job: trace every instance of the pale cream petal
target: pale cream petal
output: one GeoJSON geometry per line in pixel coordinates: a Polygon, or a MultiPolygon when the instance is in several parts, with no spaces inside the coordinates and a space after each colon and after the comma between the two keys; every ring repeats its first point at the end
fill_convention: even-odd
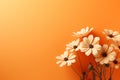
{"type": "Polygon", "coordinates": [[[98,50],[101,50],[101,45],[97,44],[93,46],[95,47],[94,48],[98,50]]]}
{"type": "Polygon", "coordinates": [[[99,62],[104,58],[100,57],[99,58],[95,58],[96,63],[97,62],[99,62]]]}
{"type": "Polygon", "coordinates": [[[77,60],[73,59],[69,61],[72,63],[75,63],[76,61],[77,60]]]}
{"type": "Polygon", "coordinates": [[[89,27],[87,26],[86,28],[86,32],[88,32],[89,31],[89,27]]]}
{"type": "Polygon", "coordinates": [[[104,33],[108,35],[109,33],[110,35],[110,33],[108,29],[104,29],[104,33]]]}
{"type": "Polygon", "coordinates": [[[76,56],[77,55],[71,54],[70,55],[68,59],[74,59],[76,56]]]}
{"type": "Polygon", "coordinates": [[[73,52],[74,50],[75,49],[71,49],[70,52],[73,52]]]}
{"type": "Polygon", "coordinates": [[[72,49],[70,47],[66,47],[66,50],[72,49]]]}
{"type": "Polygon", "coordinates": [[[95,37],[93,43],[91,44],[95,45],[93,44],[98,44],[100,39],[99,37],[95,37]]]}
{"type": "Polygon", "coordinates": [[[120,41],[120,35],[115,36],[113,39],[116,43],[116,41],[120,41]]]}
{"type": "Polygon", "coordinates": [[[90,33],[93,29],[94,28],[90,28],[90,33]]]}
{"type": "Polygon", "coordinates": [[[78,46],[75,50],[76,51],[80,50],[78,46]]]}
{"type": "Polygon", "coordinates": [[[106,44],[103,45],[103,50],[106,51],[107,51],[108,47],[108,45],[106,44]]]}
{"type": "Polygon", "coordinates": [[[111,39],[108,35],[107,37],[107,40],[111,39]]]}
{"type": "Polygon", "coordinates": [[[71,61],[67,61],[67,66],[71,66],[72,62],[71,64],[71,61]]]}
{"type": "Polygon", "coordinates": [[[93,35],[89,35],[88,38],[90,42],[91,44],[93,40],[93,35]]]}
{"type": "Polygon", "coordinates": [[[83,34],[85,33],[85,29],[83,27],[83,30],[82,28],[80,32],[83,34]]]}
{"type": "Polygon", "coordinates": [[[90,48],[86,53],[85,51],[86,56],[89,56],[91,54],[92,50],[90,48]]]}
{"type": "Polygon", "coordinates": [[[57,61],[56,64],[58,64],[62,63],[62,61],[57,61]]]}
{"type": "Polygon", "coordinates": [[[109,34],[113,34],[113,31],[111,30],[109,30],[109,34]]]}
{"type": "Polygon", "coordinates": [[[65,64],[66,66],[66,63],[68,62],[64,61],[60,64],[60,67],[63,67],[65,64]]]}
{"type": "Polygon", "coordinates": [[[63,55],[65,56],[63,57],[68,57],[68,51],[65,51],[63,55]]]}
{"type": "Polygon", "coordinates": [[[109,53],[113,51],[113,47],[111,45],[108,49],[107,53],[109,53]]]}
{"type": "Polygon", "coordinates": [[[89,48],[80,48],[81,52],[85,52],[89,50],[89,48]]]}
{"type": "Polygon", "coordinates": [[[108,57],[110,61],[114,61],[116,57],[116,52],[113,52],[109,54],[108,57]]]}
{"type": "Polygon", "coordinates": [[[85,48],[89,48],[89,44],[85,43],[86,42],[81,42],[80,45],[80,47],[85,48]]]}
{"type": "Polygon", "coordinates": [[[57,56],[56,59],[62,59],[60,60],[64,59],[60,56],[57,56]]]}
{"type": "Polygon", "coordinates": [[[88,38],[86,37],[84,37],[83,40],[84,43],[88,45],[89,43],[90,45],[90,42],[88,38]]]}
{"type": "Polygon", "coordinates": [[[75,45],[77,46],[79,44],[80,40],[78,39],[77,39],[74,44],[75,45]]]}
{"type": "Polygon", "coordinates": [[[119,34],[119,32],[118,31],[114,31],[113,34],[115,36],[119,34]]]}
{"type": "Polygon", "coordinates": [[[95,55],[99,54],[98,53],[98,52],[94,47],[92,50],[92,54],[95,55]]]}
{"type": "Polygon", "coordinates": [[[109,59],[108,58],[104,58],[101,62],[100,60],[100,64],[108,64],[109,63],[109,59]]]}
{"type": "Polygon", "coordinates": [[[59,56],[61,56],[61,60],[64,60],[65,56],[63,53],[62,55],[59,56]]]}

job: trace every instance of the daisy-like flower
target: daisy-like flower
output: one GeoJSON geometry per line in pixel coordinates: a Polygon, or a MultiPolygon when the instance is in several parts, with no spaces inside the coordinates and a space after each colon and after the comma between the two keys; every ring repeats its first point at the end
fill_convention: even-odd
{"type": "Polygon", "coordinates": [[[79,46],[78,48],[80,41],[78,38],[77,40],[75,40],[70,43],[66,45],[66,50],[70,51],[71,52],[78,51],[79,50],[79,46]]]}
{"type": "Polygon", "coordinates": [[[101,45],[99,45],[99,42],[100,38],[99,37],[95,37],[94,39],[93,35],[89,35],[88,38],[86,37],[83,38],[83,42],[81,42],[79,47],[81,51],[81,52],[85,52],[85,53],[88,57],[92,52],[93,55],[97,55],[99,50],[101,50],[101,45]]]}
{"type": "Polygon", "coordinates": [[[116,69],[118,69],[120,65],[120,58],[117,58],[119,59],[114,59],[116,60],[112,61],[111,66],[116,69]]]}
{"type": "Polygon", "coordinates": [[[77,32],[73,32],[73,36],[81,38],[86,36],[94,29],[92,28],[87,27],[85,28],[84,28],[77,32]]]}
{"type": "Polygon", "coordinates": [[[117,55],[115,51],[113,51],[113,47],[111,46],[106,45],[108,44],[104,44],[99,54],[95,56],[95,61],[100,63],[101,64],[107,64],[111,61],[114,61],[117,55]]]}
{"type": "Polygon", "coordinates": [[[107,35],[107,39],[111,39],[115,41],[120,40],[120,35],[118,31],[108,30],[109,29],[104,29],[104,32],[103,33],[107,35]]]}
{"type": "Polygon", "coordinates": [[[120,51],[120,41],[117,41],[113,44],[110,45],[113,46],[116,50],[120,51]]]}
{"type": "Polygon", "coordinates": [[[61,55],[56,57],[56,59],[60,60],[56,62],[56,64],[60,64],[60,67],[63,67],[64,65],[71,66],[73,62],[74,64],[76,62],[75,57],[77,56],[72,53],[68,54],[68,51],[65,51],[64,54],[61,55]]]}

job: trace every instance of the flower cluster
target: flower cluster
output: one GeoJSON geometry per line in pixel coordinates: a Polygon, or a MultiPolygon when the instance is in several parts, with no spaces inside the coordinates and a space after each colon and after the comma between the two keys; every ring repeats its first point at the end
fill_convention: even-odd
{"type": "MultiPolygon", "coordinates": [[[[118,54],[120,51],[120,35],[118,31],[108,30],[109,29],[104,29],[103,33],[106,38],[107,42],[108,43],[100,44],[100,37],[96,36],[95,36],[92,34],[93,28],[85,27],[87,28],[84,28],[77,32],[73,32],[73,36],[77,37],[77,39],[66,45],[66,49],[65,51],[62,55],[55,57],[60,61],[57,61],[57,64],[60,64],[60,67],[63,67],[65,65],[70,66],[74,63],[76,62],[76,56],[78,55],[74,54],[78,51],[83,53],[87,56],[89,57],[91,54],[94,58],[96,63],[101,66],[104,66],[116,69],[120,68],[119,67],[120,59],[118,55],[120,54],[118,54]]],[[[92,66],[93,68],[93,65],[92,66]]]]}

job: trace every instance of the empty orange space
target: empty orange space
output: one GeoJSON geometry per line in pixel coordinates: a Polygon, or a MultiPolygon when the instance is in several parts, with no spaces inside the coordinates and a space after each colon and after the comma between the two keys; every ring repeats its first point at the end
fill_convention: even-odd
{"type": "MultiPolygon", "coordinates": [[[[120,32],[120,1],[118,0],[0,0],[0,80],[79,80],[79,77],[74,73],[70,67],[65,67],[61,68],[60,69],[58,65],[56,65],[56,61],[55,57],[63,53],[65,49],[65,45],[75,39],[75,38],[71,36],[73,31],[78,31],[82,28],[87,26],[91,26],[94,27],[94,32],[97,36],[101,36],[101,31],[106,28],[116,30],[120,32]]],[[[118,70],[116,74],[114,76],[114,80],[119,80],[119,78],[120,70],[118,70]]]]}

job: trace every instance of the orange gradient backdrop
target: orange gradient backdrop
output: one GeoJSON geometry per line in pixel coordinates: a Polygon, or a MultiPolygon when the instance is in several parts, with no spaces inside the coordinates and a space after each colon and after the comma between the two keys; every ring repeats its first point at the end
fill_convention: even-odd
{"type": "MultiPolygon", "coordinates": [[[[56,60],[55,57],[60,54],[64,52],[65,48],[65,44],[69,43],[70,42],[75,39],[71,36],[72,32],[80,30],[82,27],[91,26],[95,28],[95,32],[98,32],[98,34],[105,28],[116,30],[120,31],[120,1],[118,0],[64,0],[0,0],[0,80],[79,80],[79,77],[73,72],[71,68],[67,67],[59,68],[59,66],[55,64],[56,60]]],[[[114,80],[118,80],[119,76],[120,70],[118,70],[114,80]]]]}

